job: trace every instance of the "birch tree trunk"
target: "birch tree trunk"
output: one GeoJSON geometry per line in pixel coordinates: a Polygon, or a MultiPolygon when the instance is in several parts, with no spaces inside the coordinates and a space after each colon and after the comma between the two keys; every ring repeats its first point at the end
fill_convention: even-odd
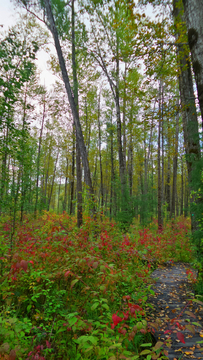
{"type": "MultiPolygon", "coordinates": [[[[188,176],[189,184],[190,188],[195,164],[200,158],[200,149],[198,127],[198,123],[195,100],[193,85],[192,75],[189,57],[189,53],[180,43],[177,48],[177,52],[179,68],[179,86],[181,102],[183,127],[185,149],[186,153],[186,161],[188,172],[188,176]]],[[[178,24],[181,20],[182,25],[185,20],[180,8],[178,0],[173,0],[173,13],[176,30],[176,38],[178,39],[180,35],[178,29],[178,24]]],[[[192,227],[192,231],[196,231],[198,224],[194,216],[191,216],[192,227]]],[[[190,197],[191,204],[194,200],[190,197]]]]}
{"type": "MultiPolygon", "coordinates": [[[[77,185],[77,225],[79,229],[82,224],[83,220],[82,201],[82,175],[81,162],[80,149],[78,141],[78,137],[76,136],[76,163],[77,185]]],[[[78,115],[79,113],[78,94],[78,90],[77,69],[76,55],[75,48],[75,20],[74,1],[76,0],[72,0],[72,60],[73,80],[74,96],[74,100],[76,107],[78,115]]],[[[74,119],[74,122],[76,122],[76,119],[74,119]]],[[[79,114],[78,116],[78,121],[79,119],[79,114]]],[[[77,135],[77,131],[76,130],[76,135],[77,135]]]]}
{"type": "Polygon", "coordinates": [[[77,107],[75,103],[74,98],[70,84],[69,78],[66,67],[61,47],[58,36],[58,33],[56,28],[54,19],[50,3],[50,0],[44,0],[47,16],[49,23],[49,28],[53,36],[54,42],[58,57],[60,67],[64,83],[68,97],[76,129],[76,135],[82,159],[84,170],[85,181],[91,196],[94,197],[94,195],[91,178],[89,164],[85,145],[78,113],[77,107]]]}
{"type": "Polygon", "coordinates": [[[161,201],[162,199],[162,195],[161,188],[162,190],[161,175],[161,130],[162,112],[161,110],[162,106],[162,82],[160,79],[159,92],[159,111],[158,130],[158,154],[157,158],[158,164],[158,231],[161,232],[163,227],[162,209],[162,205],[161,201]]]}
{"type": "Polygon", "coordinates": [[[172,195],[171,213],[171,216],[175,217],[175,211],[176,197],[177,179],[177,173],[178,155],[178,145],[179,127],[179,120],[178,105],[180,104],[177,104],[176,124],[175,142],[175,150],[174,148],[175,153],[173,159],[173,178],[172,195]]]}
{"type": "Polygon", "coordinates": [[[199,103],[201,112],[202,120],[203,122],[203,0],[183,0],[186,21],[188,33],[188,40],[191,53],[193,69],[194,71],[196,84],[197,86],[199,103]]]}

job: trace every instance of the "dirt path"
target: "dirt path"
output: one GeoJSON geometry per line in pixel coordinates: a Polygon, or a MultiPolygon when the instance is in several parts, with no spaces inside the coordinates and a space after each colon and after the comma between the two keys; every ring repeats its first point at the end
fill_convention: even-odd
{"type": "Polygon", "coordinates": [[[203,303],[199,302],[199,303],[191,301],[194,297],[191,284],[188,280],[187,274],[186,272],[191,270],[194,276],[196,276],[195,271],[191,269],[185,264],[174,264],[155,270],[151,275],[156,281],[153,287],[155,294],[150,296],[149,301],[154,307],[148,320],[155,332],[154,334],[157,341],[163,342],[164,348],[168,350],[168,357],[170,360],[183,359],[203,359],[203,303]],[[171,337],[171,348],[166,347],[167,338],[171,337]],[[202,341],[202,343],[197,343],[197,341],[202,341]]]}

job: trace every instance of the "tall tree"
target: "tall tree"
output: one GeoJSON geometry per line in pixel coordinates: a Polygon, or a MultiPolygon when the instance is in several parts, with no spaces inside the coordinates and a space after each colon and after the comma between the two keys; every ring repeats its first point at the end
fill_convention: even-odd
{"type": "Polygon", "coordinates": [[[203,28],[202,24],[203,14],[203,2],[200,0],[183,0],[184,9],[185,13],[187,27],[188,35],[188,41],[191,53],[192,59],[192,63],[197,87],[199,103],[201,112],[202,120],[203,123],[203,28]]]}

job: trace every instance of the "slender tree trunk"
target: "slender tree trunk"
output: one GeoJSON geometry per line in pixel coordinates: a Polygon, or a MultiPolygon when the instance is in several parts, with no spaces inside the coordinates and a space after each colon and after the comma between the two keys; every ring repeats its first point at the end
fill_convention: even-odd
{"type": "Polygon", "coordinates": [[[159,92],[159,112],[158,131],[158,159],[157,157],[158,163],[158,231],[161,232],[163,227],[162,210],[162,206],[161,199],[162,201],[161,184],[161,129],[162,113],[162,109],[161,111],[162,106],[161,101],[162,103],[162,95],[161,97],[162,91],[162,82],[160,79],[159,92]]]}
{"type": "Polygon", "coordinates": [[[26,192],[24,180],[25,173],[24,172],[25,163],[24,165],[25,144],[25,128],[26,116],[27,98],[27,86],[25,90],[25,95],[23,107],[23,120],[22,129],[22,133],[21,156],[21,165],[20,163],[21,171],[21,176],[20,174],[21,180],[21,203],[20,210],[21,214],[20,219],[21,223],[23,220],[24,208],[25,196],[26,192]]]}
{"type": "Polygon", "coordinates": [[[51,201],[53,190],[55,178],[57,164],[59,155],[59,148],[57,154],[57,155],[55,163],[54,171],[52,180],[50,192],[49,196],[48,203],[47,211],[49,211],[51,201]]]}
{"type": "Polygon", "coordinates": [[[116,200],[116,195],[114,190],[115,184],[114,185],[115,180],[114,163],[114,157],[113,140],[113,130],[112,115],[111,118],[111,124],[110,135],[111,153],[111,183],[110,200],[110,216],[111,218],[115,210],[116,200]],[[113,208],[114,206],[114,210],[113,208]]]}
{"type": "MultiPolygon", "coordinates": [[[[82,203],[82,171],[81,167],[80,150],[80,145],[78,141],[78,137],[76,136],[76,163],[77,185],[77,224],[79,228],[82,224],[83,220],[82,203]]],[[[73,78],[74,100],[74,104],[75,102],[78,117],[78,121],[79,121],[79,117],[78,90],[77,69],[76,55],[75,48],[75,20],[74,1],[76,0],[72,0],[72,62],[73,78]]],[[[77,121],[77,119],[74,119],[75,124],[77,121]]],[[[93,188],[92,188],[91,193],[92,195],[93,193],[93,188]]],[[[77,135],[77,129],[76,131],[76,135],[77,135]]],[[[91,188],[92,184],[91,182],[91,188]]],[[[91,181],[91,177],[90,180],[91,181]]]]}
{"type": "Polygon", "coordinates": [[[183,194],[184,196],[184,179],[183,175],[184,177],[183,168],[183,158],[181,155],[181,195],[180,210],[180,215],[183,215],[183,196],[184,198],[183,194]]]}
{"type": "MultiPolygon", "coordinates": [[[[75,136],[75,127],[73,123],[72,145],[72,159],[71,174],[70,191],[70,215],[74,214],[73,213],[73,209],[74,193],[75,174],[75,149],[76,145],[75,136]]],[[[67,175],[66,178],[67,180],[67,175]]],[[[68,162],[67,163],[68,165],[68,162]]]]}
{"type": "Polygon", "coordinates": [[[188,33],[188,40],[192,58],[192,62],[198,94],[199,103],[201,112],[202,120],[203,122],[203,28],[202,24],[203,18],[203,0],[183,0],[185,14],[188,33]]]}
{"type": "Polygon", "coordinates": [[[2,158],[2,168],[1,175],[0,194],[0,216],[2,212],[3,212],[5,203],[4,194],[5,187],[7,183],[7,162],[8,152],[8,148],[9,130],[8,125],[7,123],[6,132],[6,133],[4,137],[4,146],[2,158]]]}
{"type": "Polygon", "coordinates": [[[161,153],[162,165],[162,174],[161,179],[162,177],[161,192],[161,201],[164,206],[165,201],[164,196],[164,177],[165,173],[164,168],[164,119],[163,108],[164,104],[163,99],[163,91],[164,87],[162,82],[161,99],[161,120],[162,118],[161,125],[161,141],[162,149],[161,153]]]}
{"type": "Polygon", "coordinates": [[[123,154],[122,139],[121,120],[120,108],[119,91],[119,62],[118,43],[117,45],[117,50],[116,69],[116,89],[115,93],[116,99],[115,97],[116,107],[117,129],[117,144],[118,148],[119,164],[119,169],[121,184],[121,190],[124,195],[125,186],[126,182],[126,176],[124,158],[123,154]]]}
{"type": "Polygon", "coordinates": [[[66,172],[65,183],[64,196],[63,207],[63,211],[66,211],[67,203],[67,189],[68,173],[68,155],[66,158],[66,172]]]}
{"type": "Polygon", "coordinates": [[[126,170],[126,71],[127,71],[126,67],[126,63],[125,63],[124,80],[124,85],[123,102],[123,153],[124,167],[126,170]]]}
{"type": "Polygon", "coordinates": [[[99,143],[99,152],[100,168],[100,181],[101,197],[101,211],[103,211],[104,201],[104,196],[103,179],[103,171],[102,166],[101,149],[101,133],[100,116],[100,95],[99,93],[98,104],[98,127],[99,143]]]}
{"type": "Polygon", "coordinates": [[[52,146],[51,148],[51,143],[50,141],[49,150],[48,161],[46,173],[45,183],[44,198],[44,204],[46,207],[47,201],[46,197],[47,195],[47,188],[48,184],[49,172],[49,168],[51,156],[52,146]]]}
{"type": "Polygon", "coordinates": [[[42,139],[43,129],[45,117],[46,104],[45,103],[45,97],[44,95],[43,104],[43,109],[42,122],[40,132],[38,147],[37,164],[37,171],[36,188],[36,196],[34,212],[34,217],[36,218],[37,209],[38,203],[38,198],[39,190],[38,192],[39,182],[39,177],[40,159],[41,149],[42,139]]]}
{"type": "Polygon", "coordinates": [[[130,119],[130,124],[129,128],[130,134],[129,144],[128,151],[128,170],[129,184],[130,196],[132,199],[133,187],[133,141],[132,126],[133,116],[132,112],[133,100],[131,104],[130,119]]]}
{"type": "Polygon", "coordinates": [[[82,132],[77,106],[74,99],[66,67],[61,47],[58,36],[58,33],[56,28],[55,23],[50,4],[50,0],[44,0],[47,15],[49,23],[49,28],[53,36],[58,57],[61,70],[64,83],[68,97],[73,117],[76,129],[76,135],[82,159],[84,169],[85,181],[89,191],[90,195],[94,198],[94,194],[92,184],[89,165],[86,149],[82,132]]]}
{"type": "Polygon", "coordinates": [[[60,178],[58,192],[58,203],[57,212],[59,215],[60,211],[60,197],[61,183],[61,177],[62,177],[60,174],[60,178]]]}
{"type": "MultiPolygon", "coordinates": [[[[177,109],[176,118],[176,124],[175,143],[174,149],[173,166],[173,179],[172,196],[171,215],[173,217],[175,217],[176,212],[175,211],[176,196],[177,190],[177,171],[178,153],[178,145],[179,127],[179,113],[177,109]]],[[[176,106],[178,110],[179,107],[179,104],[177,102],[176,106]]]]}
{"type": "Polygon", "coordinates": [[[170,154],[171,141],[170,136],[170,124],[168,120],[168,122],[168,152],[168,156],[167,163],[168,161],[167,172],[166,189],[166,197],[167,207],[167,211],[170,215],[171,208],[170,210],[171,198],[170,184],[171,178],[171,171],[170,154]]]}

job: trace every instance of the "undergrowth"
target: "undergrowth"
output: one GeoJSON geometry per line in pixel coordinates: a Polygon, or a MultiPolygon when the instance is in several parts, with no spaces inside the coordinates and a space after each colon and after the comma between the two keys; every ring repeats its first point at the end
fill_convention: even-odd
{"type": "Polygon", "coordinates": [[[188,233],[189,224],[187,219],[181,218],[175,223],[168,223],[161,234],[157,234],[157,224],[154,220],[147,229],[140,229],[136,223],[132,224],[127,234],[123,234],[115,223],[104,217],[102,221],[86,218],[83,225],[79,230],[76,226],[76,219],[65,214],[59,215],[44,212],[44,215],[36,220],[27,217],[22,224],[18,225],[13,242],[12,252],[10,241],[10,219],[2,219],[0,233],[0,359],[53,360],[73,360],[99,359],[103,360],[132,359],[167,359],[161,348],[155,345],[151,330],[146,320],[146,311],[148,294],[152,293],[150,275],[153,267],[167,261],[188,262],[192,259],[188,233]]]}

